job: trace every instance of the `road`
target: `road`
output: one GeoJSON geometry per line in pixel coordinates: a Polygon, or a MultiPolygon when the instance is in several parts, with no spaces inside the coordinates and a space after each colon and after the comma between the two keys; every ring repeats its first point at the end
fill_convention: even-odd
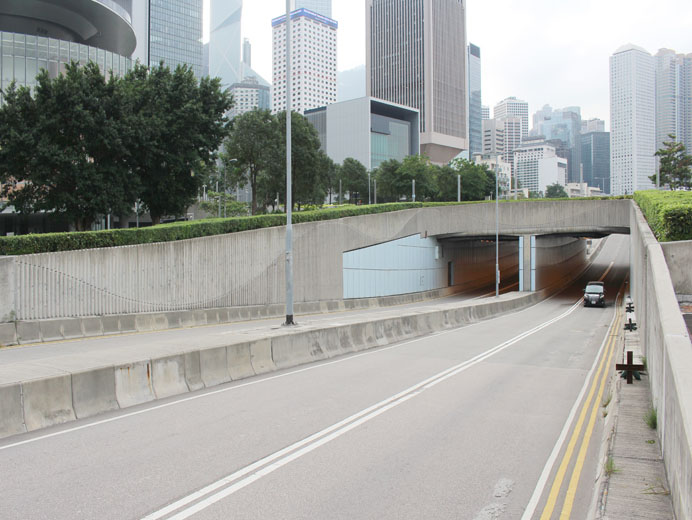
{"type": "Polygon", "coordinates": [[[4,518],[257,518],[447,518],[480,520],[558,517],[571,504],[566,518],[585,518],[591,501],[602,429],[600,365],[612,369],[607,356],[614,346],[608,334],[615,315],[614,299],[628,272],[629,239],[613,236],[584,276],[560,294],[521,312],[394,345],[223,386],[0,441],[0,516],[4,518]],[[587,279],[606,281],[607,308],[583,308],[578,301],[587,279]]]}

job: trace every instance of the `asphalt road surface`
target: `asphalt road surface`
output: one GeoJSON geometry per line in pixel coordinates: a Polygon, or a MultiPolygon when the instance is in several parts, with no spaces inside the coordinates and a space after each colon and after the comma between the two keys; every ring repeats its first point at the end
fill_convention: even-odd
{"type": "Polygon", "coordinates": [[[613,235],[583,277],[558,295],[517,313],[390,346],[230,384],[0,441],[0,518],[127,518],[348,519],[427,518],[480,520],[534,518],[584,518],[591,505],[603,420],[600,408],[606,374],[612,370],[615,344],[609,331],[620,326],[614,301],[628,274],[629,238],[613,235]],[[581,296],[586,280],[604,280],[608,302],[605,309],[582,307],[581,296]]]}

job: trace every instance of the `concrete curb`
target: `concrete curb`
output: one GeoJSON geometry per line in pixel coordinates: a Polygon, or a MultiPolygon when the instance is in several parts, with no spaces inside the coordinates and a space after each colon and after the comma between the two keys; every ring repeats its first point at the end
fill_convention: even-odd
{"type": "Polygon", "coordinates": [[[283,328],[266,337],[247,339],[226,345],[114,366],[102,366],[54,377],[22,382],[0,387],[0,438],[140,404],[279,370],[377,347],[482,320],[530,306],[545,298],[548,293],[544,291],[537,293],[517,293],[501,296],[501,301],[444,305],[425,312],[416,311],[394,317],[315,328],[283,328]]]}

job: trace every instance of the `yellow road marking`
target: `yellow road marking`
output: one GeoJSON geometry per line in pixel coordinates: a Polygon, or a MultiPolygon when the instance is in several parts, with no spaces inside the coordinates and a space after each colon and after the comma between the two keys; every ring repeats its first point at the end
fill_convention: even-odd
{"type": "MultiPolygon", "coordinates": [[[[610,335],[609,344],[605,350],[600,362],[598,370],[594,377],[588,394],[562,460],[557,472],[545,506],[540,518],[540,520],[550,520],[555,507],[562,485],[563,480],[580,434],[590,405],[596,389],[599,377],[609,356],[607,353],[613,348],[615,335],[610,335]]],[[[613,330],[617,331],[619,328],[620,317],[618,313],[613,330]]]]}
{"type": "MultiPolygon", "coordinates": [[[[562,511],[561,510],[560,520],[565,520],[570,518],[571,513],[576,495],[577,488],[592,435],[595,424],[597,413],[601,402],[609,371],[605,370],[602,376],[599,392],[596,400],[593,405],[591,415],[580,449],[570,480],[562,511]]],[[[610,366],[616,349],[611,347],[616,344],[617,335],[611,335],[611,345],[609,349],[608,361],[606,366],[610,366]]],[[[615,328],[616,332],[619,328],[619,323],[615,328]]],[[[617,323],[621,319],[618,318],[617,323]]]]}

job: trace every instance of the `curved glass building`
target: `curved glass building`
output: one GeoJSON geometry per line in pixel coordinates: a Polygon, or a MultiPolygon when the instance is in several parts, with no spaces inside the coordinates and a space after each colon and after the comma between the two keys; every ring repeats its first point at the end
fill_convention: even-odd
{"type": "Polygon", "coordinates": [[[90,61],[96,62],[104,73],[112,72],[117,75],[124,75],[131,67],[131,56],[136,46],[136,38],[132,23],[132,0],[3,0],[0,4],[0,85],[4,91],[14,79],[20,85],[33,86],[39,70],[46,69],[53,78],[65,70],[65,65],[72,61],[84,64],[90,61]]]}

